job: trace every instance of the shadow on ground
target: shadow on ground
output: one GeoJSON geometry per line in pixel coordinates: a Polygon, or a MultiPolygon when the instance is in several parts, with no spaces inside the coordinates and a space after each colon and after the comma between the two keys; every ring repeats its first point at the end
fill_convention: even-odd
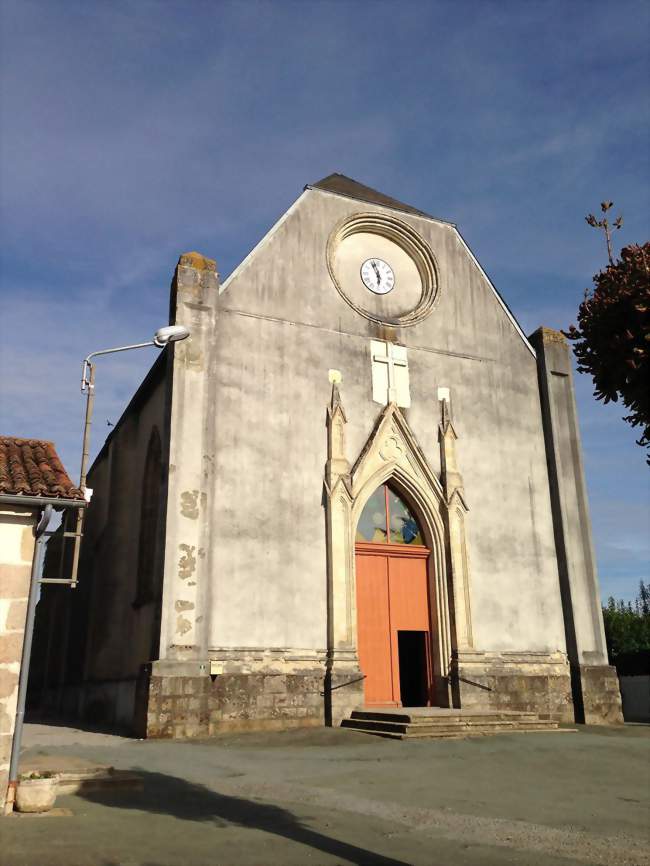
{"type": "MultiPolygon", "coordinates": [[[[76,795],[94,803],[123,810],[128,809],[171,816],[183,820],[209,823],[217,827],[232,825],[258,830],[288,839],[360,866],[409,866],[409,864],[330,837],[309,828],[288,810],[261,802],[220,794],[202,785],[164,774],[133,768],[144,781],[143,791],[111,792],[107,790],[81,791],[76,795]]],[[[163,866],[156,862],[145,866],[163,866]]],[[[108,862],[102,866],[119,866],[108,862]]]]}
{"type": "Polygon", "coordinates": [[[128,726],[113,724],[106,722],[92,722],[88,720],[82,720],[77,717],[54,716],[27,709],[25,716],[25,725],[41,725],[55,729],[81,731],[88,733],[97,733],[137,740],[137,738],[128,726]]]}

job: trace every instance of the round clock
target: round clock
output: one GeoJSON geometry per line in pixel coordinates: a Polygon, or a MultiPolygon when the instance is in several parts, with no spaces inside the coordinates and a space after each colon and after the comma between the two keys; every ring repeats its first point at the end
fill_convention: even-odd
{"type": "Polygon", "coordinates": [[[429,315],[439,294],[438,268],[428,243],[411,227],[393,214],[360,212],[346,216],[333,229],[328,239],[326,253],[327,267],[335,287],[344,301],[360,315],[373,322],[401,327],[415,324],[429,315]]]}
{"type": "Polygon", "coordinates": [[[391,291],[394,287],[395,283],[395,277],[392,268],[384,260],[377,258],[370,258],[363,262],[361,266],[361,278],[365,286],[371,291],[376,294],[384,295],[391,291]]]}

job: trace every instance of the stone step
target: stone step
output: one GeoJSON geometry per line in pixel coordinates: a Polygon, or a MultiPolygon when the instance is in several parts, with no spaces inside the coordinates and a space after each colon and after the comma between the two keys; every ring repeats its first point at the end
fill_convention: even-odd
{"type": "Polygon", "coordinates": [[[429,712],[412,713],[402,710],[356,710],[351,713],[351,719],[385,721],[416,725],[472,723],[488,723],[502,721],[506,722],[543,721],[548,721],[533,712],[469,713],[463,713],[459,711],[438,711],[433,707],[429,712]]]}
{"type": "Polygon", "coordinates": [[[500,731],[484,731],[476,729],[465,731],[447,731],[431,733],[402,733],[373,730],[361,728],[348,728],[354,732],[386,738],[403,740],[420,739],[462,739],[473,737],[493,736],[501,733],[518,734],[535,733],[556,734],[577,732],[577,729],[544,727],[537,728],[533,726],[526,728],[516,728],[500,731]]]}
{"type": "Polygon", "coordinates": [[[347,729],[379,736],[401,739],[430,738],[459,738],[471,736],[486,736],[500,733],[557,732],[561,730],[556,720],[531,712],[489,711],[477,712],[431,707],[416,708],[377,708],[359,709],[352,712],[349,718],[342,721],[341,726],[347,729]]]}
{"type": "Polygon", "coordinates": [[[549,716],[541,716],[537,713],[454,713],[420,713],[416,714],[363,710],[354,710],[349,717],[356,719],[390,719],[394,721],[414,725],[424,723],[439,722],[443,724],[455,724],[459,722],[510,722],[551,721],[549,716]]]}
{"type": "Polygon", "coordinates": [[[341,726],[347,728],[361,729],[369,731],[381,731],[407,734],[428,734],[433,735],[447,733],[488,732],[502,732],[514,730],[523,730],[533,728],[537,730],[558,729],[558,723],[533,719],[511,721],[499,720],[492,720],[488,722],[470,721],[465,720],[457,722],[453,721],[411,724],[404,722],[396,722],[390,719],[362,719],[350,718],[342,721],[341,726]]]}

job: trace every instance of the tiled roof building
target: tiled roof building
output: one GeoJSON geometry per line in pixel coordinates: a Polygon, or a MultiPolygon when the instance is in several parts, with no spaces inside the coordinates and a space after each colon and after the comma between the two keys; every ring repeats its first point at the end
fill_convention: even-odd
{"type": "Polygon", "coordinates": [[[0,495],[23,495],[29,497],[39,496],[51,498],[72,499],[83,499],[83,494],[74,484],[63,467],[52,442],[35,439],[26,439],[0,435],[0,495]]]}

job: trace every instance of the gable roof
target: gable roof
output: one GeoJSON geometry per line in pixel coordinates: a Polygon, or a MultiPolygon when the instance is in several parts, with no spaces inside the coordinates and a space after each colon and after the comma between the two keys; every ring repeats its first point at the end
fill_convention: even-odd
{"type": "Polygon", "coordinates": [[[475,265],[485,279],[496,298],[531,354],[535,357],[535,352],[512,312],[495,286],[472,252],[455,223],[440,219],[410,206],[339,173],[332,173],[319,181],[305,186],[304,190],[315,189],[374,204],[417,216],[450,226],[456,233],[460,242],[475,265]]]}
{"type": "Polygon", "coordinates": [[[243,260],[234,269],[218,288],[221,295],[282,225],[299,205],[304,196],[311,190],[317,190],[355,200],[367,202],[423,218],[446,226],[456,233],[459,241],[482,276],[531,355],[536,356],[535,351],[512,312],[488,275],[476,258],[455,223],[435,217],[410,206],[339,173],[333,173],[316,182],[304,186],[303,192],[258,242],[243,260]]]}
{"type": "Polygon", "coordinates": [[[312,184],[305,185],[305,189],[318,189],[351,198],[386,207],[403,212],[431,219],[438,219],[428,214],[356,181],[340,173],[333,173],[312,184]]]}
{"type": "Polygon", "coordinates": [[[23,495],[27,497],[43,497],[73,500],[83,500],[84,496],[79,488],[75,487],[58,457],[54,444],[46,440],[28,439],[6,436],[0,436],[0,495],[23,495]]]}

